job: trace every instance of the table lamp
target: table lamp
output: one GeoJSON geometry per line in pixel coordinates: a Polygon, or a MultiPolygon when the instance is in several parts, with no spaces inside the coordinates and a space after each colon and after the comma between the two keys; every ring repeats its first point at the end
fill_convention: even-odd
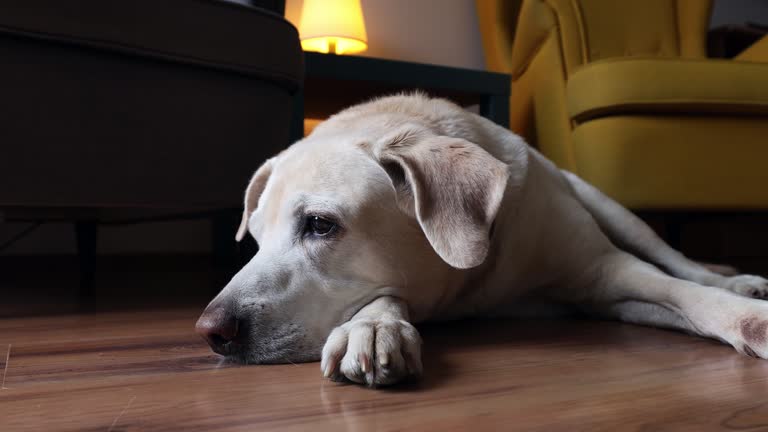
{"type": "Polygon", "coordinates": [[[299,26],[302,48],[306,51],[315,51],[323,53],[344,54],[352,54],[367,50],[367,37],[360,0],[304,0],[299,26]]]}

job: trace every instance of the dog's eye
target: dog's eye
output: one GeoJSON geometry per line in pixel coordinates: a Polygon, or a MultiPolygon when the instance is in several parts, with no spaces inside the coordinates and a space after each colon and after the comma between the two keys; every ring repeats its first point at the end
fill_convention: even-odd
{"type": "Polygon", "coordinates": [[[318,216],[309,216],[307,220],[307,232],[317,236],[324,236],[330,233],[336,229],[337,225],[331,221],[325,219],[318,216]]]}

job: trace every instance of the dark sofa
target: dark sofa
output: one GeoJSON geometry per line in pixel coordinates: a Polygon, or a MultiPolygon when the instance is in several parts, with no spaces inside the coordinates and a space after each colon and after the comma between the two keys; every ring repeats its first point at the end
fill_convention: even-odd
{"type": "MultiPolygon", "coordinates": [[[[255,7],[258,1],[188,0],[2,0],[0,10],[0,220],[71,220],[78,223],[81,248],[91,255],[95,252],[95,227],[97,223],[124,218],[165,217],[239,209],[247,179],[262,161],[289,144],[293,100],[303,81],[303,58],[296,29],[282,17],[282,11],[255,7]]],[[[282,1],[265,0],[263,5],[281,10],[282,1]]]]}

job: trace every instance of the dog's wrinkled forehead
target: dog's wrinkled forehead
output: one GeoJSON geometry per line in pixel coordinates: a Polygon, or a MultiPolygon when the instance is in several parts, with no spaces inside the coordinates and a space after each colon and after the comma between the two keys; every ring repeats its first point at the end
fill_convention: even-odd
{"type": "Polygon", "coordinates": [[[375,201],[389,188],[388,179],[383,171],[370,156],[366,148],[365,141],[357,139],[358,145],[340,141],[345,137],[317,137],[305,139],[286,150],[275,160],[271,175],[261,196],[256,210],[251,218],[251,227],[261,228],[277,224],[284,215],[297,213],[303,210],[309,211],[330,212],[342,219],[358,212],[360,207],[375,201]]]}

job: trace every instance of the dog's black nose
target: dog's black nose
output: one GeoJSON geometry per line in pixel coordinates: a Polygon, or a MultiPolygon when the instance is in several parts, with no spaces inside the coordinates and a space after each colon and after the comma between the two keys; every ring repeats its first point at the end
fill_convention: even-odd
{"type": "Polygon", "coordinates": [[[203,313],[198,320],[196,324],[196,332],[202,336],[208,343],[213,351],[222,355],[227,354],[229,345],[237,336],[239,324],[233,314],[228,313],[225,307],[217,306],[209,307],[203,313]]]}

